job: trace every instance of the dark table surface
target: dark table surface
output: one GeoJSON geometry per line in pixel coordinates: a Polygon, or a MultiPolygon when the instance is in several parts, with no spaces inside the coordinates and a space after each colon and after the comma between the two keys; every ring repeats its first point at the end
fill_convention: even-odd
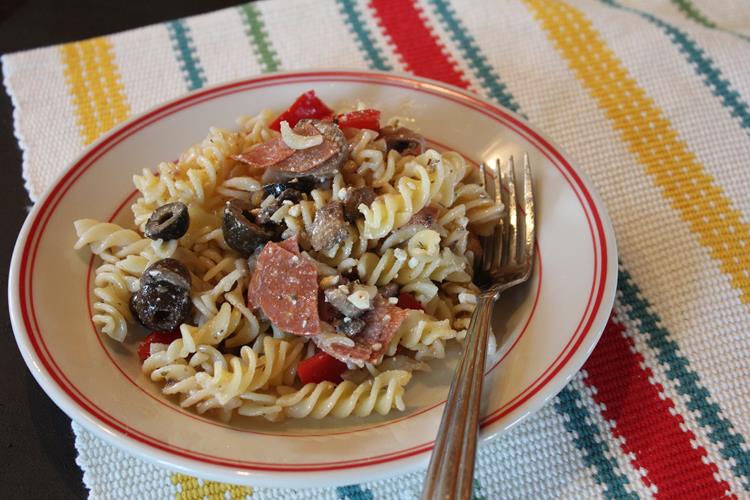
{"type": "MultiPolygon", "coordinates": [[[[3,430],[0,434],[0,482],[3,498],[84,498],[86,494],[81,472],[75,463],[75,451],[69,418],[46,396],[28,371],[16,346],[7,308],[2,309],[0,344],[0,380],[4,381],[0,394],[0,421],[3,430]]],[[[91,37],[212,10],[239,3],[231,0],[96,1],[92,0],[0,0],[0,53],[6,53],[91,37]]],[[[0,228],[5,236],[0,243],[0,254],[2,258],[2,289],[7,287],[9,264],[15,240],[31,203],[23,186],[21,171],[21,154],[13,134],[12,109],[10,100],[3,90],[0,94],[0,165],[4,170],[3,193],[0,197],[0,228]]]]}

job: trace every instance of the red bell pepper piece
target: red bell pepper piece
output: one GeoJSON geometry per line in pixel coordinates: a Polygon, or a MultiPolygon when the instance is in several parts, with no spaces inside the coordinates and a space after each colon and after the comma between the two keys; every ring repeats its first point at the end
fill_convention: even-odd
{"type": "Polygon", "coordinates": [[[375,131],[380,131],[380,111],[375,109],[365,109],[337,115],[335,119],[340,128],[346,128],[369,129],[375,131]]]}
{"type": "Polygon", "coordinates": [[[318,119],[322,120],[332,118],[334,112],[324,104],[316,95],[313,89],[299,96],[290,107],[276,118],[269,128],[278,131],[280,130],[280,122],[287,121],[290,127],[294,127],[301,119],[318,119]]]}
{"type": "Polygon", "coordinates": [[[347,365],[324,352],[319,353],[307,359],[300,362],[297,367],[297,373],[300,379],[303,384],[312,383],[318,383],[324,381],[328,381],[336,383],[341,382],[341,374],[347,369],[347,365]]]}
{"type": "Polygon", "coordinates": [[[424,310],[423,306],[420,301],[415,298],[412,294],[406,293],[401,293],[398,297],[397,307],[404,309],[424,310]]]}
{"type": "Polygon", "coordinates": [[[150,355],[150,347],[152,343],[169,344],[182,336],[179,330],[174,330],[172,331],[155,331],[150,334],[138,345],[137,352],[139,358],[141,362],[145,361],[150,355]]]}

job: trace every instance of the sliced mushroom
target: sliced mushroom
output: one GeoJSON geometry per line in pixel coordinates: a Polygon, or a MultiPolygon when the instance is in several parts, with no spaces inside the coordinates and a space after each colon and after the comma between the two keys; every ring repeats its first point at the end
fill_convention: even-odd
{"type": "Polygon", "coordinates": [[[408,155],[412,155],[416,156],[424,152],[425,146],[425,137],[405,127],[395,127],[389,126],[381,129],[380,133],[382,138],[384,138],[388,149],[392,149],[397,151],[404,156],[408,155]]]}
{"type": "Polygon", "coordinates": [[[350,318],[359,318],[367,311],[373,309],[373,301],[377,295],[377,288],[373,286],[368,286],[357,283],[344,284],[324,290],[325,300],[329,303],[343,315],[350,318]]]}
{"type": "Polygon", "coordinates": [[[419,211],[413,215],[406,225],[407,226],[417,225],[429,228],[436,222],[439,212],[437,207],[433,205],[429,205],[424,207],[419,211]]]}
{"type": "Polygon", "coordinates": [[[317,211],[310,230],[310,242],[313,248],[318,251],[329,249],[345,240],[348,234],[348,230],[347,223],[344,219],[343,210],[343,203],[333,200],[317,211]]]}
{"type": "Polygon", "coordinates": [[[223,235],[227,245],[239,252],[244,256],[248,256],[252,254],[256,248],[271,240],[277,236],[277,232],[272,229],[257,224],[254,220],[252,205],[248,202],[240,200],[229,200],[225,207],[222,228],[223,235]]]}
{"type": "Polygon", "coordinates": [[[375,198],[375,193],[373,189],[368,186],[357,188],[347,188],[344,200],[344,217],[350,222],[355,223],[358,217],[362,216],[358,209],[359,204],[371,205],[375,198]]]}

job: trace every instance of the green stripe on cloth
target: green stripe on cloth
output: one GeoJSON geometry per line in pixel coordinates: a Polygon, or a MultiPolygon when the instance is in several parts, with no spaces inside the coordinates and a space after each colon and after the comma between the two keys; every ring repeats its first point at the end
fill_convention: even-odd
{"type": "Polygon", "coordinates": [[[690,369],[689,361],[681,354],[678,344],[672,339],[668,330],[662,326],[660,317],[652,311],[649,303],[643,296],[629,273],[622,266],[619,271],[618,284],[620,300],[629,319],[638,324],[638,331],[645,336],[647,345],[656,352],[658,362],[665,367],[667,377],[675,383],[676,391],[688,400],[687,408],[696,415],[696,419],[701,426],[709,429],[708,437],[713,443],[717,444],[724,459],[735,462],[731,469],[736,476],[743,481],[745,489],[750,491],[750,454],[747,450],[747,440],[735,431],[732,423],[723,416],[719,405],[713,402],[709,391],[701,384],[699,374],[690,369]]]}
{"type": "Polygon", "coordinates": [[[165,23],[172,43],[173,49],[183,74],[188,90],[192,91],[201,88],[206,84],[206,80],[203,69],[196,54],[189,26],[187,25],[185,21],[180,19],[165,23]]]}
{"type": "Polygon", "coordinates": [[[741,127],[750,135],[750,109],[739,93],[725,77],[712,58],[708,56],[702,48],[683,31],[672,25],[646,12],[621,5],[615,0],[601,0],[602,2],[615,8],[634,13],[640,16],[662,29],[685,57],[687,61],[701,78],[704,83],[719,100],[733,118],[737,120],[741,127]]]}
{"type": "Polygon", "coordinates": [[[244,4],[239,7],[241,17],[246,29],[246,33],[253,47],[260,65],[265,73],[277,71],[281,69],[281,63],[268,35],[266,28],[259,10],[254,4],[244,4]]]}
{"type": "Polygon", "coordinates": [[[689,0],[671,0],[672,3],[683,13],[690,19],[708,28],[717,28],[717,25],[710,20],[700,12],[694,4],[689,0]]]}
{"type": "Polygon", "coordinates": [[[671,0],[671,3],[675,5],[681,13],[682,12],[688,18],[705,27],[718,30],[736,36],[745,40],[750,41],[750,37],[745,36],[745,35],[728,30],[722,28],[708,18],[689,0],[671,0]]]}
{"type": "Polygon", "coordinates": [[[361,52],[365,57],[370,68],[375,70],[390,71],[394,69],[386,60],[381,51],[377,46],[369,30],[365,25],[363,15],[359,10],[355,0],[337,0],[343,19],[353,35],[354,35],[361,52]]]}

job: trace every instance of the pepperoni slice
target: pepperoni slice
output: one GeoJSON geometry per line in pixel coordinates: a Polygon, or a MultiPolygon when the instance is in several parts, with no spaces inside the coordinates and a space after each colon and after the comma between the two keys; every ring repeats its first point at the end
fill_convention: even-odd
{"type": "Polygon", "coordinates": [[[265,168],[283,161],[295,154],[295,150],[287,146],[281,137],[278,137],[261,144],[247,152],[231,157],[234,159],[255,168],[265,168]]]}
{"type": "Polygon", "coordinates": [[[365,328],[352,339],[356,342],[354,346],[345,346],[338,344],[331,344],[329,354],[344,362],[352,362],[360,366],[365,362],[375,362],[381,358],[396,332],[410,312],[391,304],[385,299],[378,295],[374,302],[374,308],[366,313],[362,318],[366,324],[365,328]]]}
{"type": "Polygon", "coordinates": [[[298,238],[295,234],[294,236],[283,241],[277,244],[286,250],[300,256],[300,252],[298,238]]]}
{"type": "MultiPolygon", "coordinates": [[[[316,146],[300,150],[296,150],[294,154],[287,157],[274,165],[274,169],[285,172],[299,174],[314,170],[315,169],[326,162],[339,152],[339,146],[324,135],[324,139],[322,143],[316,146]]],[[[304,136],[309,136],[320,135],[322,132],[311,123],[303,120],[294,127],[294,132],[304,136]]]]}
{"type": "Polygon", "coordinates": [[[248,291],[248,299],[250,303],[260,308],[267,318],[279,328],[284,331],[299,335],[313,335],[320,332],[320,323],[318,313],[318,295],[317,272],[315,265],[307,259],[277,244],[268,242],[258,257],[256,267],[248,291]]]}

